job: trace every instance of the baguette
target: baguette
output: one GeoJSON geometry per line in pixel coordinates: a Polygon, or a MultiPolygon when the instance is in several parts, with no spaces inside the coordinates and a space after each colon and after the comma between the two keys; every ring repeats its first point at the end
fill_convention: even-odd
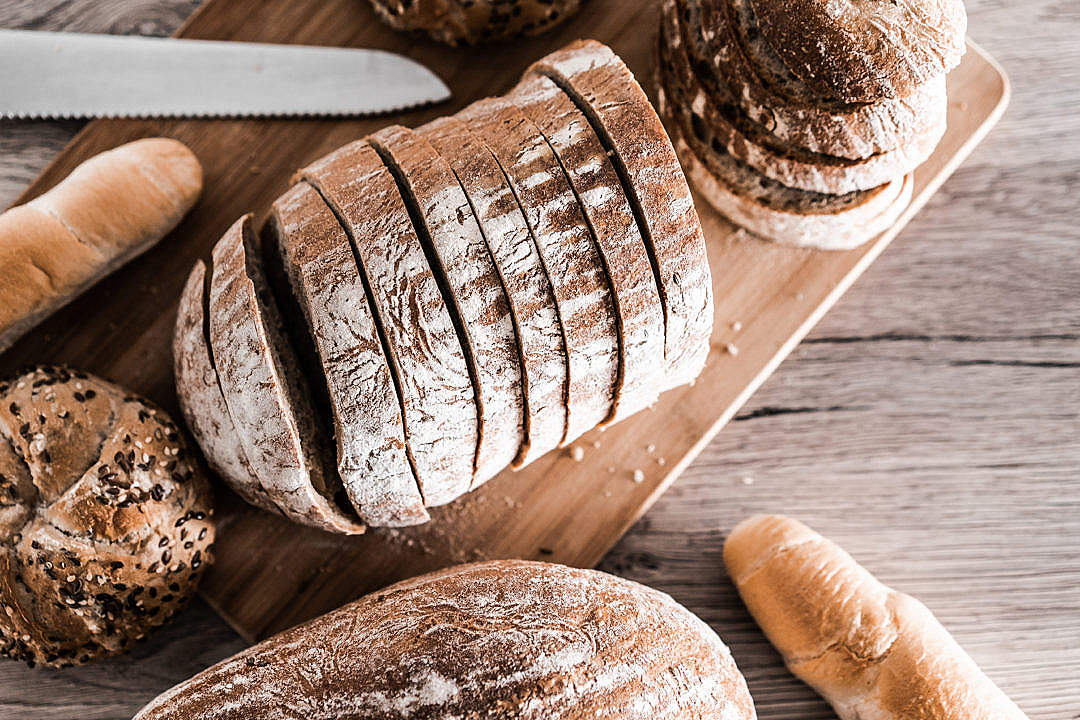
{"type": "Polygon", "coordinates": [[[1026,720],[1026,716],[980,669],[922,603],[883,585],[844,551],[803,524],[782,516],[757,516],[738,524],[724,544],[723,555],[728,572],[752,615],[783,657],[790,670],[828,700],[842,720],[874,719],[879,720],[1026,720]]]}
{"type": "Polygon", "coordinates": [[[54,188],[25,204],[0,214],[0,352],[7,349],[23,334],[105,276],[154,245],[177,224],[197,200],[202,188],[202,169],[196,157],[182,144],[171,139],[158,138],[135,141],[98,155],[80,165],[54,188]]]}
{"type": "Polygon", "coordinates": [[[756,714],[745,681],[724,643],[705,623],[664,593],[600,572],[518,560],[504,560],[455,567],[401,582],[249,648],[163,693],[135,715],[135,720],[249,720],[275,718],[403,720],[407,719],[570,720],[601,718],[624,720],[753,720],[756,714]]]}

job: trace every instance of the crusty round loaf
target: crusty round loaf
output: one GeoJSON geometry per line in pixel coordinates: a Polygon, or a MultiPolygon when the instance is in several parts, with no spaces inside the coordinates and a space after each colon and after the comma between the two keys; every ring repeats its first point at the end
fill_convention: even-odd
{"type": "Polygon", "coordinates": [[[436,40],[455,46],[510,39],[524,35],[535,35],[545,32],[575,14],[582,0],[371,0],[376,13],[390,26],[396,30],[424,32],[436,40]]]}
{"type": "Polygon", "coordinates": [[[883,98],[908,96],[916,87],[956,67],[965,51],[966,14],[962,0],[910,0],[887,2],[879,0],[749,0],[765,37],[791,71],[818,92],[845,102],[873,102],[883,98]]]}
{"type": "Polygon", "coordinates": [[[137,714],[135,720],[242,720],[271,717],[301,717],[311,720],[422,718],[555,719],[564,718],[751,720],[756,714],[744,680],[725,645],[707,625],[665,594],[603,573],[535,562],[507,560],[459,566],[399,583],[239,653],[159,696],[137,714]]]}
{"type": "Polygon", "coordinates": [[[210,561],[214,532],[209,485],[174,423],[161,410],[111,384],[78,371],[42,366],[0,386],[0,575],[0,654],[32,664],[64,666],[122,652],[152,629],[170,619],[193,593],[203,569],[210,561]]]}

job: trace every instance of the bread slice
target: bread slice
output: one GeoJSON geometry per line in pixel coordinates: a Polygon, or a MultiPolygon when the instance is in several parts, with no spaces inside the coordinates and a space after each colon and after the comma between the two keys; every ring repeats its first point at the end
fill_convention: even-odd
{"type": "Polygon", "coordinates": [[[461,122],[451,117],[443,117],[419,128],[415,131],[427,140],[447,161],[462,187],[487,244],[511,308],[521,367],[521,390],[524,414],[524,438],[513,466],[519,468],[558,446],[565,433],[566,415],[566,352],[553,291],[525,217],[499,164],[484,143],[461,122]]]}
{"type": "Polygon", "coordinates": [[[327,204],[310,185],[300,182],[275,201],[263,236],[269,253],[276,254],[313,340],[326,381],[337,449],[337,468],[350,501],[363,521],[373,526],[396,527],[420,524],[430,519],[406,452],[400,402],[349,241],[327,204]]]}
{"type": "Polygon", "coordinates": [[[282,512],[268,495],[250,465],[225,402],[211,355],[208,337],[206,266],[199,260],[190,272],[180,298],[173,342],[174,373],[178,400],[187,425],[204,454],[210,468],[244,500],[252,505],[277,514],[282,512]]]}
{"type": "Polygon", "coordinates": [[[891,226],[910,201],[913,188],[910,174],[873,189],[840,195],[813,193],[787,187],[763,175],[731,155],[710,134],[705,123],[695,123],[692,110],[677,84],[664,77],[663,63],[657,63],[658,104],[685,170],[697,189],[715,209],[734,223],[766,239],[787,244],[833,250],[847,249],[858,246],[891,226]]]}
{"type": "Polygon", "coordinates": [[[567,444],[605,420],[611,411],[618,366],[618,334],[610,288],[595,241],[564,173],[539,129],[512,103],[502,98],[489,98],[470,105],[457,116],[480,136],[498,160],[526,217],[553,289],[566,345],[568,367],[566,403],[567,410],[566,431],[561,443],[567,444]]]}
{"type": "Polygon", "coordinates": [[[335,504],[339,480],[325,462],[329,455],[314,415],[308,390],[293,350],[287,342],[258,261],[251,226],[250,214],[237,221],[214,247],[209,311],[210,341],[225,401],[251,467],[274,502],[292,519],[324,530],[352,534],[364,532],[363,524],[335,504]]]}
{"type": "Polygon", "coordinates": [[[709,127],[728,152],[765,175],[789,187],[821,193],[840,194],[873,188],[912,171],[933,152],[945,131],[946,103],[934,108],[936,121],[924,132],[907,145],[859,160],[854,160],[816,153],[784,143],[753,123],[740,112],[726,85],[719,83],[710,73],[708,61],[702,58],[706,50],[701,39],[700,6],[697,0],[684,0],[686,13],[680,13],[677,0],[665,0],[663,7],[662,51],[661,59],[670,65],[671,75],[684,86],[693,110],[709,127]]]}
{"type": "Polygon", "coordinates": [[[703,234],[691,195],[677,157],[658,116],[627,66],[607,47],[595,41],[578,41],[538,61],[529,71],[549,77],[568,94],[589,121],[613,163],[621,181],[649,253],[665,314],[665,389],[692,382],[703,368],[709,351],[713,319],[712,281],[703,234]]]}
{"type": "Polygon", "coordinates": [[[653,404],[658,396],[663,366],[655,361],[663,352],[663,313],[655,280],[641,234],[618,177],[605,151],[588,121],[564,92],[547,77],[528,74],[507,96],[540,128],[566,176],[596,240],[612,292],[619,335],[619,369],[610,421],[618,420],[653,404]]]}
{"type": "Polygon", "coordinates": [[[847,102],[871,102],[888,97],[906,97],[916,87],[948,71],[957,65],[965,51],[967,19],[962,0],[920,0],[916,2],[883,2],[879,0],[847,0],[840,4],[830,0],[750,0],[764,36],[791,71],[819,93],[847,102]]]}
{"type": "Polygon", "coordinates": [[[367,141],[356,141],[322,158],[301,171],[300,178],[314,185],[338,218],[349,238],[371,298],[374,318],[385,336],[387,358],[399,390],[406,444],[427,507],[446,504],[470,489],[477,441],[477,411],[472,383],[458,335],[393,175],[367,141]]]}
{"type": "Polygon", "coordinates": [[[845,103],[815,96],[795,77],[785,73],[786,69],[762,38],[747,0],[699,0],[702,38],[706,49],[702,71],[709,71],[718,81],[726,83],[740,110],[753,122],[785,143],[819,153],[853,159],[861,159],[906,145],[927,130],[927,123],[946,102],[944,73],[916,87],[909,95],[899,98],[886,98],[873,103],[845,103]],[[768,70],[759,70],[751,58],[750,46],[762,59],[760,63],[782,75],[777,88],[763,80],[768,70]],[[785,86],[791,87],[791,97],[782,92],[785,86]]]}
{"type": "Polygon", "coordinates": [[[478,431],[473,488],[491,478],[517,458],[523,439],[523,400],[521,390],[521,364],[510,307],[496,267],[464,191],[449,165],[427,140],[407,128],[391,125],[368,138],[390,169],[401,188],[429,262],[439,280],[461,342],[476,397],[478,431]]]}

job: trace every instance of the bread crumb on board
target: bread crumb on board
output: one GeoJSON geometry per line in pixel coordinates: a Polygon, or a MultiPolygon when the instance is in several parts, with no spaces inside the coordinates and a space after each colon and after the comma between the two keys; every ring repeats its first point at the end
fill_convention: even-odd
{"type": "Polygon", "coordinates": [[[739,348],[733,343],[725,343],[725,351],[734,357],[739,354],[739,348]]]}
{"type": "Polygon", "coordinates": [[[580,446],[573,446],[570,450],[570,454],[573,460],[577,462],[583,462],[585,455],[584,449],[580,446]]]}
{"type": "Polygon", "coordinates": [[[643,470],[639,468],[634,470],[632,476],[634,482],[640,484],[645,480],[645,474],[643,470]]]}

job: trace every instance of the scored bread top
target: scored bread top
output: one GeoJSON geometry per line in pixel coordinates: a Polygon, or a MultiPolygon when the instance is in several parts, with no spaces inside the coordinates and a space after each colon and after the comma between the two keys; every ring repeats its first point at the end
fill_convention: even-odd
{"type": "Polygon", "coordinates": [[[528,222],[554,293],[567,351],[566,432],[561,442],[568,443],[609,417],[618,368],[618,334],[610,287],[595,241],[566,177],[550,147],[537,127],[511,102],[502,98],[489,98],[470,105],[457,116],[484,139],[506,174],[528,222]]]}
{"type": "Polygon", "coordinates": [[[444,117],[418,128],[416,132],[429,141],[448,162],[462,186],[487,243],[511,307],[521,366],[521,389],[525,414],[523,443],[513,464],[520,467],[559,445],[565,431],[566,413],[565,407],[566,361],[565,346],[552,289],[525,217],[499,164],[484,143],[461,122],[453,117],[444,117]]]}
{"type": "Polygon", "coordinates": [[[292,292],[311,331],[327,388],[334,419],[338,471],[351,503],[364,522],[378,526],[402,526],[423,523],[429,519],[406,450],[400,403],[349,241],[331,210],[310,184],[298,183],[274,203],[266,237],[280,257],[292,292]]]}
{"type": "Polygon", "coordinates": [[[595,238],[612,291],[620,341],[619,374],[609,423],[651,406],[658,396],[663,366],[655,360],[663,354],[663,313],[651,265],[641,234],[618,177],[589,122],[565,93],[547,77],[528,74],[507,96],[540,128],[556,155],[595,238]]]}
{"type": "Polygon", "coordinates": [[[846,102],[873,102],[882,98],[907,96],[917,86],[956,67],[965,51],[966,15],[962,0],[905,0],[901,2],[868,0],[749,0],[764,36],[791,71],[818,92],[846,102]]]}
{"type": "Polygon", "coordinates": [[[334,477],[327,477],[325,449],[320,431],[313,425],[314,412],[292,348],[282,334],[276,310],[268,296],[254,249],[250,214],[238,220],[214,246],[210,302],[210,340],[225,400],[251,467],[270,496],[289,517],[321,529],[351,534],[363,532],[364,526],[332,503],[334,477]]]}
{"type": "Polygon", "coordinates": [[[310,718],[486,718],[490,720],[570,720],[574,718],[606,718],[624,720],[671,720],[691,718],[753,720],[755,712],[746,684],[730,653],[713,630],[666,594],[604,573],[520,560],[503,560],[450,568],[398,583],[237,654],[163,694],[136,714],[135,720],[179,720],[183,718],[250,720],[271,716],[286,696],[310,718]]]}
{"type": "Polygon", "coordinates": [[[179,403],[188,427],[203,452],[210,467],[245,501],[255,506],[277,514],[282,512],[269,496],[252,470],[225,402],[217,372],[210,354],[208,335],[206,280],[206,266],[200,259],[193,267],[184,286],[179,303],[173,343],[174,373],[179,403]]]}
{"type": "MultiPolygon", "coordinates": [[[[747,0],[680,0],[680,6],[700,4],[700,31],[707,50],[702,68],[711,72],[728,85],[732,97],[749,119],[782,141],[814,152],[854,159],[864,158],[905,145],[925,131],[935,115],[932,109],[945,104],[945,78],[943,74],[915,88],[909,95],[899,98],[886,98],[876,102],[848,104],[814,97],[808,98],[803,91],[790,98],[783,93],[785,82],[776,87],[765,81],[766,70],[760,70],[751,59],[750,46],[767,51],[756,27],[746,26],[753,14],[747,0]]],[[[762,62],[786,70],[778,60],[762,62]]],[[[785,85],[808,89],[793,81],[785,85]]]]}
{"type": "Polygon", "coordinates": [[[392,168],[406,194],[407,205],[415,205],[414,222],[433,268],[445,284],[444,291],[459,335],[476,394],[478,432],[473,487],[481,484],[509,465],[518,454],[523,440],[523,406],[520,362],[510,307],[496,268],[466,195],[446,160],[420,135],[402,126],[390,126],[368,139],[392,168]]]}
{"type": "Polygon", "coordinates": [[[681,84],[696,116],[710,128],[716,142],[733,155],[762,173],[790,187],[819,193],[840,194],[873,188],[911,171],[929,157],[944,133],[947,107],[943,95],[940,104],[932,108],[933,124],[905,146],[857,160],[816,153],[786,143],[757,126],[741,113],[727,86],[719,82],[701,56],[706,52],[701,35],[699,2],[686,3],[689,12],[680,14],[676,0],[665,0],[663,8],[663,28],[660,39],[661,59],[671,66],[670,80],[681,84]]]}
{"type": "Polygon", "coordinates": [[[347,232],[373,300],[372,309],[382,328],[389,351],[387,359],[397,381],[403,412],[406,445],[427,507],[445,504],[467,491],[471,485],[477,438],[477,409],[471,380],[459,338],[394,178],[370,143],[359,140],[324,157],[301,171],[301,178],[311,183],[329,204],[347,232]]]}
{"type": "Polygon", "coordinates": [[[529,71],[548,76],[567,93],[592,124],[618,171],[650,254],[665,315],[665,389],[692,382],[700,374],[709,353],[713,319],[712,284],[704,238],[690,191],[677,157],[660,120],[641,87],[625,64],[607,47],[595,41],[578,41],[538,61],[529,71]]]}

